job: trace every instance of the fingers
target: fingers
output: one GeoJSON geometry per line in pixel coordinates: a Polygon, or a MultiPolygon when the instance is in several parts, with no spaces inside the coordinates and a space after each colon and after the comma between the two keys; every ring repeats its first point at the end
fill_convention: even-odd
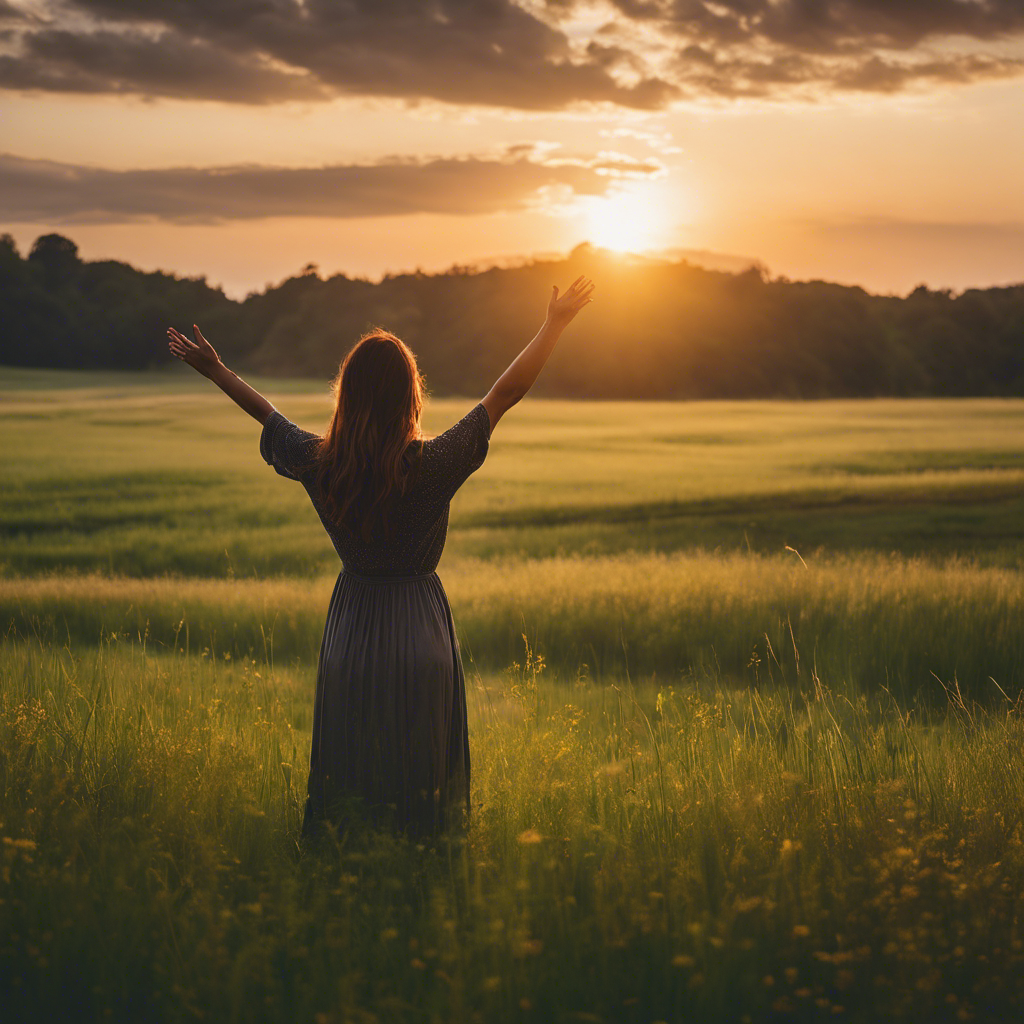
{"type": "Polygon", "coordinates": [[[188,356],[198,351],[198,346],[185,336],[173,328],[168,328],[167,333],[169,350],[174,356],[183,361],[188,361],[188,356]]]}
{"type": "Polygon", "coordinates": [[[167,333],[171,344],[187,352],[190,351],[195,352],[200,348],[193,341],[174,329],[169,329],[167,333]]]}
{"type": "Polygon", "coordinates": [[[572,297],[572,301],[574,308],[579,309],[585,305],[592,301],[592,297],[595,287],[593,282],[588,279],[581,278],[579,288],[574,285],[575,291],[572,297]]]}
{"type": "Polygon", "coordinates": [[[185,348],[197,348],[194,342],[173,328],[169,328],[167,334],[170,340],[185,348]]]}
{"type": "MultiPolygon", "coordinates": [[[[574,303],[579,299],[584,296],[592,294],[594,287],[593,281],[583,275],[581,275],[573,282],[562,296],[560,301],[574,303]]],[[[553,296],[552,301],[558,301],[558,291],[557,287],[553,287],[553,296]]]]}
{"type": "Polygon", "coordinates": [[[201,345],[209,344],[201,332],[197,325],[193,324],[193,330],[197,345],[201,345]]]}
{"type": "Polygon", "coordinates": [[[568,320],[572,319],[583,307],[593,301],[594,283],[584,275],[580,275],[560,297],[556,285],[552,289],[552,297],[550,301],[550,308],[568,320]]]}

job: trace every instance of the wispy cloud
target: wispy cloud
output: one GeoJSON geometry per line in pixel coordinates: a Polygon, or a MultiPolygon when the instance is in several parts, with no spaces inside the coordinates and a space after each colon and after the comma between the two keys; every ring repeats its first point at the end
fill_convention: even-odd
{"type": "Polygon", "coordinates": [[[542,190],[559,189],[574,195],[603,195],[622,177],[651,177],[663,172],[657,160],[638,161],[622,154],[602,153],[590,159],[540,160],[524,154],[501,159],[472,157],[413,161],[396,159],[370,164],[296,168],[249,166],[210,168],[178,168],[117,171],[0,155],[0,222],[113,223],[151,219],[191,223],[287,216],[356,218],[421,213],[472,215],[521,208],[534,202],[542,190]]]}

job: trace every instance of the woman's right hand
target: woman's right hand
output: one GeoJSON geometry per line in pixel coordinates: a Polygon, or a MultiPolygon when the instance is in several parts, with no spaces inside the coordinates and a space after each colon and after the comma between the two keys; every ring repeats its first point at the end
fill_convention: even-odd
{"type": "Polygon", "coordinates": [[[557,286],[553,286],[551,298],[548,305],[547,319],[549,323],[563,327],[567,325],[585,305],[591,303],[594,285],[591,280],[581,275],[566,291],[563,295],[559,295],[557,286]]]}
{"type": "Polygon", "coordinates": [[[205,376],[212,379],[217,369],[222,365],[219,356],[211,344],[205,339],[197,326],[193,324],[195,342],[173,328],[168,328],[169,349],[172,354],[205,376]]]}

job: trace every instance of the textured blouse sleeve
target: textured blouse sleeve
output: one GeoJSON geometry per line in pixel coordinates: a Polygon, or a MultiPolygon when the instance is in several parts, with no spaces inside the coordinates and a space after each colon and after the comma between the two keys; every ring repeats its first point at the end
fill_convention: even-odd
{"type": "Polygon", "coordinates": [[[489,446],[490,426],[488,414],[482,404],[478,404],[475,408],[451,428],[429,442],[436,454],[442,484],[449,499],[473,472],[483,464],[489,446]]]}
{"type": "Polygon", "coordinates": [[[299,473],[309,466],[316,437],[290,421],[275,409],[264,423],[260,439],[260,452],[263,459],[281,475],[296,480],[300,479],[299,473]]]}

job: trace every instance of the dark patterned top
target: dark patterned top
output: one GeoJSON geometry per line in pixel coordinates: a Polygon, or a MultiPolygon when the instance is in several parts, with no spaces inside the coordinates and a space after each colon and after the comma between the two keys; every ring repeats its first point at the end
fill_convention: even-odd
{"type": "Polygon", "coordinates": [[[483,462],[489,446],[489,416],[481,403],[447,431],[435,438],[410,445],[410,452],[419,462],[411,489],[393,503],[388,534],[368,543],[358,534],[328,518],[316,489],[310,461],[319,437],[297,426],[275,410],[265,421],[260,441],[260,454],[279,474],[302,482],[347,571],[369,577],[423,575],[435,571],[446,540],[450,501],[461,485],[483,462]]]}

